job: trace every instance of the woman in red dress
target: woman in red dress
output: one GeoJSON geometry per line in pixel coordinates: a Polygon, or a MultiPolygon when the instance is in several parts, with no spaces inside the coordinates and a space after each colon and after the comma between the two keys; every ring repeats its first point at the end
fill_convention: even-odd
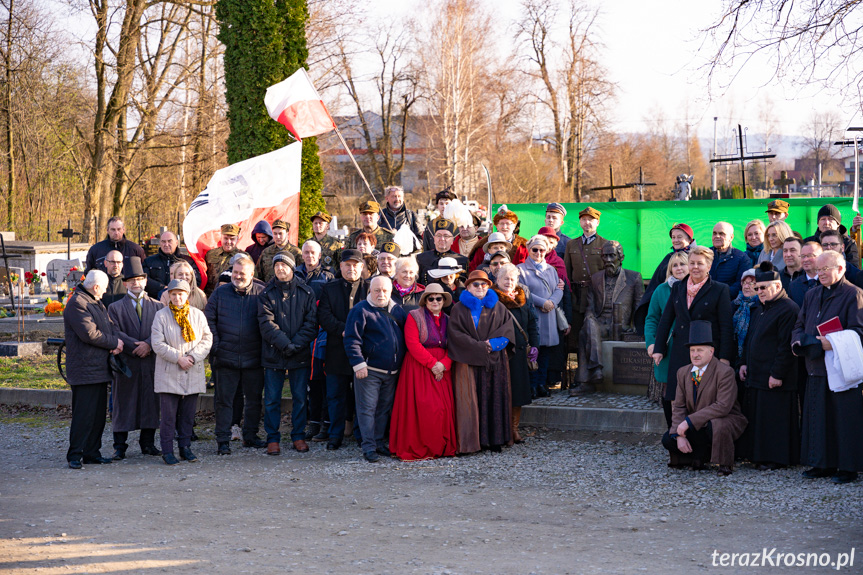
{"type": "Polygon", "coordinates": [[[400,373],[394,401],[390,431],[390,449],[394,455],[403,460],[427,459],[455,455],[457,449],[451,373],[452,362],[447,355],[447,333],[448,316],[441,310],[452,303],[451,295],[438,284],[430,284],[421,295],[418,308],[409,312],[405,328],[405,339],[407,351],[400,373]]]}

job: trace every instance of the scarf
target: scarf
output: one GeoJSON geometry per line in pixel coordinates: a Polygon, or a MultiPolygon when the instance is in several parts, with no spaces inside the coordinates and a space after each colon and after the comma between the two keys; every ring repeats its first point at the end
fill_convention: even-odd
{"type": "Polygon", "coordinates": [[[709,277],[709,275],[698,284],[694,284],[690,276],[687,282],[686,288],[687,294],[687,307],[691,306],[694,299],[700,290],[704,285],[709,277]]]}
{"type": "Polygon", "coordinates": [[[177,307],[172,303],[168,305],[176,322],[181,329],[183,338],[185,342],[191,342],[195,340],[195,335],[189,318],[190,308],[188,301],[181,307],[177,307]]]}
{"type": "Polygon", "coordinates": [[[462,294],[459,301],[469,309],[475,327],[478,327],[479,321],[481,314],[482,308],[485,307],[489,309],[493,309],[499,300],[497,293],[493,289],[489,289],[487,293],[481,301],[466,289],[462,294]]]}
{"type": "Polygon", "coordinates": [[[666,279],[666,283],[667,283],[669,287],[673,287],[673,285],[682,280],[680,280],[671,275],[666,279]]]}
{"type": "Polygon", "coordinates": [[[415,289],[418,284],[416,282],[411,286],[407,288],[402,287],[397,281],[393,281],[393,286],[398,292],[402,297],[410,293],[415,289]]]}
{"type": "Polygon", "coordinates": [[[743,357],[743,346],[750,322],[751,313],[751,309],[758,301],[758,295],[746,297],[741,291],[732,303],[737,305],[737,309],[733,315],[733,325],[735,337],[737,341],[738,357],[743,357]]]}
{"type": "Polygon", "coordinates": [[[764,244],[763,243],[753,247],[748,244],[747,243],[745,252],[749,256],[753,263],[757,262],[758,259],[761,253],[764,248],[764,244]]]}

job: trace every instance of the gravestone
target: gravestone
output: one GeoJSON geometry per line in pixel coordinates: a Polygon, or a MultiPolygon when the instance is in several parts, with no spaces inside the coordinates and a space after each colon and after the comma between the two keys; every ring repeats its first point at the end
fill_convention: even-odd
{"type": "Polygon", "coordinates": [[[612,341],[602,341],[603,380],[601,385],[597,387],[599,391],[629,395],[645,395],[651,372],[653,368],[653,361],[647,354],[644,342],[612,341]]]}
{"type": "Polygon", "coordinates": [[[80,259],[73,259],[69,260],[63,259],[54,259],[47,264],[46,273],[47,280],[49,284],[59,284],[66,280],[70,288],[76,286],[83,271],[83,265],[80,259]],[[72,274],[72,268],[77,268],[76,273],[72,274]]]}

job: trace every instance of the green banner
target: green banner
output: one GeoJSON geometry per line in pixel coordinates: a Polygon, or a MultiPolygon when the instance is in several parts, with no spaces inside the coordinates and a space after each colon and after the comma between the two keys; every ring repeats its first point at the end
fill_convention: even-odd
{"type": "MultiPolygon", "coordinates": [[[[743,233],[747,223],[760,218],[765,224],[769,223],[766,212],[769,200],[711,200],[680,202],[659,201],[655,202],[611,202],[584,204],[574,203],[561,204],[568,210],[562,232],[572,238],[582,235],[578,220],[578,213],[589,205],[602,212],[598,232],[602,237],[619,241],[623,245],[625,256],[624,268],[639,271],[645,279],[651,277],[656,267],[671,249],[669,230],[676,223],[686,223],[693,228],[696,244],[712,247],[712,229],[716,222],[725,221],[734,226],[733,246],[745,251],[745,240],[743,233]]],[[[854,215],[851,209],[852,198],[807,198],[786,200],[791,204],[787,223],[805,238],[817,230],[817,211],[825,204],[832,203],[840,210],[843,224],[849,228],[854,215]]],[[[546,204],[508,204],[508,208],[518,215],[521,222],[519,234],[529,239],[544,223],[546,204]]],[[[495,212],[501,204],[495,204],[495,212]]]]}

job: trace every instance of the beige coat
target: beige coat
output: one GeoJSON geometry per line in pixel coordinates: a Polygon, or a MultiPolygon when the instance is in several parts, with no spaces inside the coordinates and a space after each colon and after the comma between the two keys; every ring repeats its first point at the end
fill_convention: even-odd
{"type": "Polygon", "coordinates": [[[153,321],[151,345],[156,357],[154,388],[155,393],[169,393],[181,395],[204,393],[206,389],[206,383],[204,363],[212,345],[212,335],[203,312],[191,306],[189,317],[195,336],[193,342],[184,342],[181,330],[169,308],[165,307],[157,312],[153,321]],[[183,355],[188,355],[195,360],[195,364],[187,371],[180,368],[177,363],[183,355]]]}

